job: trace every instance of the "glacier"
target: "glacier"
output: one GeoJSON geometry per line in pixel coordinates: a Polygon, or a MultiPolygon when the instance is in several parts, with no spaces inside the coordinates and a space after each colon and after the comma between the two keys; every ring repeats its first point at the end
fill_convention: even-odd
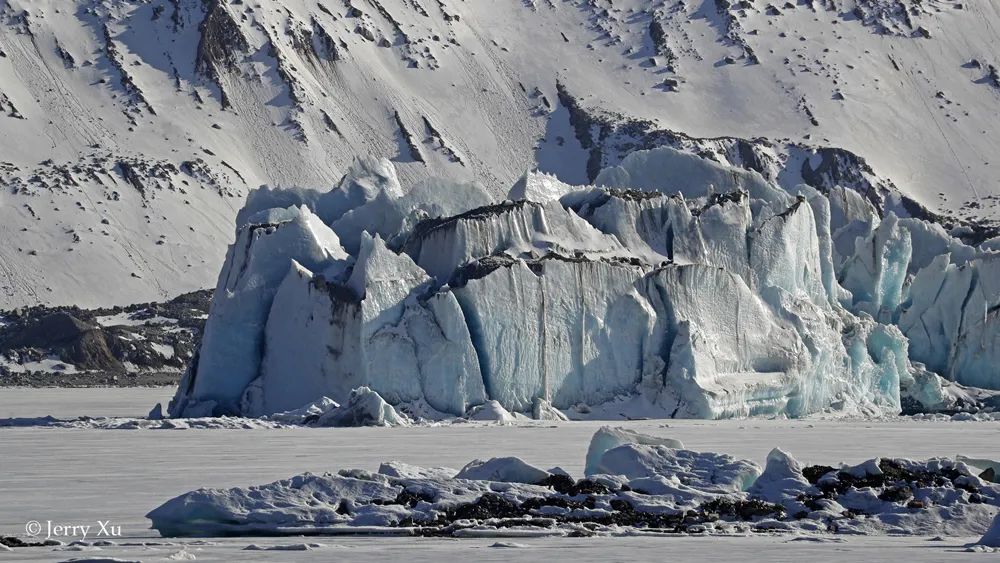
{"type": "Polygon", "coordinates": [[[1000,258],[989,246],[971,247],[935,223],[883,210],[863,193],[843,186],[821,191],[806,185],[782,186],[751,170],[739,169],[666,147],[634,152],[598,175],[594,185],[574,186],[541,172],[527,172],[499,202],[477,184],[427,181],[403,187],[388,159],[360,158],[330,191],[261,189],[251,194],[237,221],[237,234],[220,275],[202,344],[167,411],[174,417],[217,415],[264,416],[293,411],[323,398],[345,404],[362,389],[401,409],[444,417],[485,412],[556,413],[638,396],[669,417],[715,418],[758,415],[802,416],[821,412],[860,415],[896,414],[909,405],[928,411],[959,408],[961,385],[1000,389],[1000,258]]]}

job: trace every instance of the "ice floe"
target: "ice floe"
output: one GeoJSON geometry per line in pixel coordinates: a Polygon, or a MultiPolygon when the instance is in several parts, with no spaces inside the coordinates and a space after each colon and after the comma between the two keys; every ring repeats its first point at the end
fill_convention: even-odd
{"type": "Polygon", "coordinates": [[[964,536],[985,534],[981,545],[996,546],[1000,485],[981,478],[982,472],[963,461],[946,458],[922,460],[875,458],[854,466],[804,466],[783,450],[772,450],[762,471],[758,464],[720,453],[692,451],[666,439],[606,428],[600,431],[588,456],[615,442],[631,440],[601,452],[595,466],[599,472],[577,481],[563,472],[541,470],[515,457],[473,461],[460,471],[424,469],[396,462],[384,464],[376,474],[358,469],[320,475],[305,474],[261,486],[226,489],[199,489],[171,499],[148,514],[154,528],[164,536],[381,534],[468,537],[508,537],[615,535],[642,533],[706,534],[789,533],[823,538],[833,534],[898,534],[964,536]]]}

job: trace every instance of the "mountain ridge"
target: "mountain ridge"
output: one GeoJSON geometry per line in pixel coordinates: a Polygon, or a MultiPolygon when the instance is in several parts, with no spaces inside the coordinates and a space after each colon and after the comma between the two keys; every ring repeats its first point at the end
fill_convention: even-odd
{"type": "MultiPolygon", "coordinates": [[[[736,141],[710,143],[699,139],[765,139],[783,159],[788,146],[801,147],[782,171],[825,162],[811,152],[857,157],[829,180],[863,176],[868,183],[890,183],[951,226],[996,219],[999,187],[988,156],[997,152],[995,107],[1000,97],[989,47],[998,37],[988,23],[1000,17],[994,6],[946,1],[666,2],[498,2],[483,6],[446,0],[326,1],[124,0],[4,0],[0,2],[0,153],[0,212],[9,230],[9,245],[0,251],[0,307],[69,303],[92,306],[161,300],[212,284],[232,234],[231,224],[248,191],[261,185],[328,189],[346,172],[355,155],[390,156],[405,183],[436,177],[478,182],[499,198],[525,170],[536,167],[570,183],[583,184],[633,150],[667,143],[740,166],[762,164],[739,156],[747,147],[736,141]],[[574,124],[573,111],[593,116],[587,130],[574,124]]],[[[970,235],[989,239],[991,230],[970,235]]]]}

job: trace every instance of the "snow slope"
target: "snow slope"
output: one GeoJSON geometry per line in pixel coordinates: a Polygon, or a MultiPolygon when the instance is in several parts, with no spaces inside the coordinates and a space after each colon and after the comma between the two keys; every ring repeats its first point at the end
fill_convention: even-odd
{"type": "Polygon", "coordinates": [[[0,0],[0,212],[6,241],[0,251],[0,308],[47,302],[91,306],[156,300],[211,285],[232,235],[230,225],[247,191],[260,185],[326,188],[337,182],[357,153],[391,157],[406,185],[431,177],[479,181],[489,194],[500,197],[525,170],[536,165],[570,183],[583,183],[634,149],[669,144],[759,171],[783,184],[892,183],[922,204],[955,218],[995,219],[1000,188],[995,162],[1000,88],[995,50],[1000,12],[992,2],[844,0],[812,0],[783,4],[766,2],[555,0],[460,2],[453,0],[266,0],[250,3],[221,0],[0,0]],[[839,147],[851,152],[812,151],[816,147],[839,147]]]}

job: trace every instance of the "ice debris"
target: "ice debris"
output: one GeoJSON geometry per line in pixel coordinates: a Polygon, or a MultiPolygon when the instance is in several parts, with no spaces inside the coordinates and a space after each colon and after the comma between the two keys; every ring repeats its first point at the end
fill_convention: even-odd
{"type": "Polygon", "coordinates": [[[402,416],[377,393],[366,387],[361,387],[352,391],[346,404],[329,410],[318,417],[313,425],[318,426],[351,427],[368,426],[405,426],[409,424],[408,420],[402,416]]]}
{"type": "Polygon", "coordinates": [[[475,460],[466,465],[454,478],[459,479],[467,479],[500,482],[513,483],[539,484],[551,475],[548,472],[528,464],[516,457],[504,457],[502,458],[493,458],[487,461],[475,460]]]}
{"type": "Polygon", "coordinates": [[[281,423],[322,427],[398,426],[409,426],[409,421],[405,416],[401,415],[376,392],[367,387],[360,387],[351,391],[346,403],[342,405],[327,397],[323,397],[298,409],[276,413],[264,418],[281,423]]]}
{"type": "Polygon", "coordinates": [[[516,421],[516,418],[508,411],[497,400],[489,400],[483,404],[473,407],[469,410],[466,418],[469,420],[485,422],[496,422],[502,424],[510,424],[516,421]]]}
{"type": "Polygon", "coordinates": [[[1000,512],[994,519],[990,527],[983,536],[978,543],[978,545],[995,548],[1000,548],[1000,512]]]}
{"type": "Polygon", "coordinates": [[[967,536],[986,533],[981,544],[997,546],[1000,519],[994,519],[1000,504],[1000,485],[980,479],[967,463],[945,458],[924,460],[876,458],[854,466],[804,466],[778,448],[770,453],[763,473],[756,463],[723,454],[656,445],[660,438],[602,428],[603,443],[611,436],[636,440],[602,452],[597,465],[603,473],[576,480],[562,472],[546,472],[514,457],[472,462],[456,474],[450,470],[420,468],[396,462],[384,463],[377,474],[355,469],[321,475],[305,474],[261,486],[226,489],[198,489],[170,500],[146,515],[163,536],[354,534],[499,537],[621,535],[639,532],[716,534],[788,532],[818,537],[830,534],[897,534],[967,536]]]}
{"type": "Polygon", "coordinates": [[[678,440],[646,435],[626,428],[607,426],[601,426],[591,439],[586,456],[585,475],[590,475],[602,473],[600,465],[602,458],[606,452],[623,445],[630,444],[661,446],[677,449],[683,449],[683,444],[678,440]]]}

